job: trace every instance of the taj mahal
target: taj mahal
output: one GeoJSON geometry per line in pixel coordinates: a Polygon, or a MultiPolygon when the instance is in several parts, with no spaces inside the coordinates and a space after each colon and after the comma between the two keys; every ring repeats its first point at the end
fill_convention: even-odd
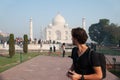
{"type": "Polygon", "coordinates": [[[45,32],[46,36],[45,34],[46,40],[50,40],[59,42],[64,43],[71,43],[71,28],[68,27],[68,25],[65,20],[63,16],[59,13],[59,14],[56,15],[53,19],[52,23],[47,26],[45,30],[45,32]]]}
{"type": "MultiPolygon", "coordinates": [[[[72,43],[71,36],[71,31],[72,27],[71,29],[70,27],[66,22],[65,18],[59,13],[51,20],[53,21],[49,24],[47,25],[49,26],[45,27],[45,29],[43,30],[45,30],[43,35],[45,38],[45,40],[50,41],[54,42],[52,41],[63,43],[72,43]]],[[[32,24],[32,17],[30,20],[30,34],[29,35],[31,40],[33,40],[32,24]]],[[[82,18],[82,28],[85,28],[85,18],[82,18]]]]}

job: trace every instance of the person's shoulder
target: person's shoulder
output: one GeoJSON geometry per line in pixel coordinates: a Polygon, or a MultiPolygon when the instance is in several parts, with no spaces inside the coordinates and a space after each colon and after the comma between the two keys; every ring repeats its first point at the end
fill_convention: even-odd
{"type": "Polygon", "coordinates": [[[100,59],[99,58],[99,55],[102,54],[91,49],[90,50],[89,54],[95,59],[96,58],[100,59]]]}
{"type": "Polygon", "coordinates": [[[77,47],[73,47],[72,50],[71,58],[74,58],[77,54],[76,53],[78,48],[77,47]]]}
{"type": "Polygon", "coordinates": [[[77,47],[73,47],[72,49],[72,53],[78,50],[78,48],[77,47]]]}
{"type": "Polygon", "coordinates": [[[76,45],[75,47],[71,48],[73,49],[77,49],[76,45]]]}

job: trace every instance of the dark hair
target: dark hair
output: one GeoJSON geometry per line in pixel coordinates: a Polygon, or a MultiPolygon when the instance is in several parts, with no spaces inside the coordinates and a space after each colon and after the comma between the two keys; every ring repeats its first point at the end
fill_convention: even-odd
{"type": "Polygon", "coordinates": [[[83,28],[77,27],[79,28],[73,28],[71,32],[73,38],[77,39],[77,41],[81,44],[83,44],[87,41],[88,37],[86,32],[83,28]]]}
{"type": "Polygon", "coordinates": [[[65,45],[65,43],[61,44],[64,45],[65,45]]]}

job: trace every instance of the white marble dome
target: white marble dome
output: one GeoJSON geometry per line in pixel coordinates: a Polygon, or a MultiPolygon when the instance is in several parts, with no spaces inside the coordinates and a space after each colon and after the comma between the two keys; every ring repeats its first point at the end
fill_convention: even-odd
{"type": "Polygon", "coordinates": [[[53,22],[53,25],[65,25],[65,21],[64,17],[59,14],[57,14],[53,20],[52,24],[53,22]]]}

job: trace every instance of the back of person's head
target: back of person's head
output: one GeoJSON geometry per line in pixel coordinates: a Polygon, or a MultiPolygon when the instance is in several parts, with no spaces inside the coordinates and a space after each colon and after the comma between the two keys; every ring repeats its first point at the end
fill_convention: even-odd
{"type": "Polygon", "coordinates": [[[73,28],[71,32],[73,38],[77,39],[77,41],[81,44],[83,44],[87,41],[88,37],[86,32],[83,28],[77,27],[78,28],[73,28]]]}
{"type": "Polygon", "coordinates": [[[65,43],[62,44],[65,45],[65,43]]]}

